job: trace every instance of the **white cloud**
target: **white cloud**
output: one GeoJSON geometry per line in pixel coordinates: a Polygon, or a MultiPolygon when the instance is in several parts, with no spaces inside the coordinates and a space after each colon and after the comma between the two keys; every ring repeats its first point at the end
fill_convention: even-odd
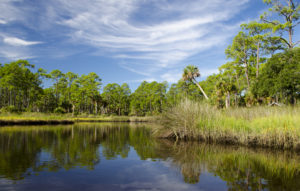
{"type": "Polygon", "coordinates": [[[28,59],[36,57],[32,52],[29,47],[29,45],[32,45],[40,43],[41,42],[35,42],[27,41],[14,37],[9,37],[5,34],[0,32],[0,57],[10,61],[13,60],[24,59],[28,59]]]}
{"type": "MultiPolygon", "coordinates": [[[[149,190],[153,191],[162,190],[175,190],[173,191],[182,190],[187,190],[191,191],[196,190],[203,190],[198,187],[192,184],[188,184],[183,182],[180,176],[172,171],[172,170],[167,173],[162,173],[162,168],[165,168],[163,164],[167,162],[160,162],[155,164],[149,160],[145,162],[137,165],[133,165],[126,169],[122,170],[116,172],[116,178],[122,177],[126,174],[133,175],[128,177],[135,177],[136,173],[141,171],[138,170],[142,168],[145,173],[139,175],[137,179],[129,179],[128,183],[120,184],[118,185],[121,190],[149,190]]],[[[166,168],[170,168],[171,165],[166,168]]]]}
{"type": "Polygon", "coordinates": [[[8,23],[4,20],[0,19],[0,24],[5,24],[8,23]]]}
{"type": "Polygon", "coordinates": [[[5,24],[11,21],[13,21],[19,19],[23,19],[22,14],[24,13],[13,4],[17,2],[22,2],[22,0],[1,0],[0,6],[0,10],[1,14],[0,15],[0,22],[1,24],[5,24]]]}
{"type": "Polygon", "coordinates": [[[28,59],[36,57],[30,53],[31,52],[26,49],[22,49],[9,47],[6,46],[0,49],[0,57],[5,58],[9,60],[28,59]]]}
{"type": "Polygon", "coordinates": [[[27,41],[14,37],[4,37],[3,42],[9,45],[16,46],[28,46],[33,45],[40,44],[43,42],[33,41],[27,41]]]}

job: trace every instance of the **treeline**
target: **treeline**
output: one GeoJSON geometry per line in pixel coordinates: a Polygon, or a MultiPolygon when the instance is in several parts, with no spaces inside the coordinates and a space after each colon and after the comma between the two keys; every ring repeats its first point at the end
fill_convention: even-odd
{"type": "Polygon", "coordinates": [[[25,60],[18,60],[18,61],[0,65],[0,107],[2,112],[41,112],[70,113],[77,114],[81,113],[94,114],[139,115],[137,116],[157,114],[161,112],[167,107],[178,103],[182,98],[187,97],[194,100],[201,100],[202,96],[196,85],[188,81],[180,81],[169,88],[167,82],[160,83],[155,81],[150,83],[145,81],[141,83],[139,87],[132,93],[129,85],[125,83],[121,85],[114,83],[103,86],[103,90],[100,94],[100,90],[102,86],[101,79],[97,74],[92,72],[87,75],[79,75],[71,72],[65,73],[58,70],[54,70],[49,73],[42,69],[39,69],[34,73],[34,66],[25,60]],[[50,80],[54,83],[48,88],[42,88],[42,82],[46,79],[50,80]]]}
{"type": "Polygon", "coordinates": [[[136,115],[140,116],[158,114],[166,108],[177,104],[184,98],[197,101],[205,99],[212,104],[220,108],[234,106],[250,106],[275,102],[295,105],[300,98],[300,48],[296,47],[299,42],[293,41],[295,27],[299,24],[300,12],[300,6],[293,1],[281,1],[263,0],[272,7],[268,12],[262,15],[260,21],[241,25],[241,30],[234,38],[232,42],[225,51],[229,61],[219,68],[219,73],[211,75],[205,80],[198,83],[195,79],[201,75],[196,66],[188,66],[184,69],[182,79],[168,87],[168,82],[143,82],[133,93],[127,83],[120,85],[115,83],[106,85],[100,93],[102,85],[101,79],[97,74],[92,72],[87,75],[80,75],[70,72],[66,73],[56,70],[49,73],[42,69],[34,70],[34,66],[25,60],[21,60],[0,66],[0,108],[2,112],[25,111],[67,113],[80,114],[78,113],[97,114],[136,115]],[[42,88],[42,83],[44,79],[52,80],[53,84],[50,88],[42,88]],[[270,12],[276,13],[279,20],[271,20],[270,12]]]}

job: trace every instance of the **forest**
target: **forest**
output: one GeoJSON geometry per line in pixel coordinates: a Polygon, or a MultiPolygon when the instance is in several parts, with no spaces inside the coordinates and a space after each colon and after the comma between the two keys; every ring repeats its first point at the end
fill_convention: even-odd
{"type": "Polygon", "coordinates": [[[93,72],[86,75],[80,75],[70,72],[64,73],[58,69],[48,72],[42,68],[36,69],[34,65],[25,60],[20,60],[0,65],[0,113],[15,112],[69,113],[73,115],[83,114],[108,115],[126,115],[135,116],[156,115],[179,103],[186,98],[198,102],[207,102],[216,108],[245,107],[274,104],[279,105],[296,105],[300,98],[300,50],[297,46],[300,42],[294,40],[295,29],[299,24],[300,6],[292,1],[287,2],[264,0],[266,4],[270,5],[270,9],[260,17],[260,20],[242,24],[239,33],[233,38],[232,42],[225,51],[228,62],[219,67],[219,72],[208,77],[204,81],[196,82],[201,73],[197,66],[188,65],[183,71],[182,79],[178,79],[178,83],[170,84],[166,82],[142,82],[134,92],[127,83],[119,84],[114,83],[103,86],[101,77],[93,72]],[[44,88],[45,80],[53,82],[51,86],[44,88]],[[276,20],[272,15],[276,14],[276,20]]]}

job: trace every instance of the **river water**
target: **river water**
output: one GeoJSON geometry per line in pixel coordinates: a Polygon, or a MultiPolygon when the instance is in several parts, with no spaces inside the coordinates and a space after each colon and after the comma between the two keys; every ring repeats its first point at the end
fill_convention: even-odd
{"type": "Polygon", "coordinates": [[[75,125],[53,126],[26,126],[0,127],[0,190],[73,190],[169,190],[173,191],[178,190],[265,190],[300,190],[300,154],[286,151],[274,151],[266,149],[249,149],[242,147],[210,145],[193,142],[176,142],[168,140],[157,139],[151,136],[151,124],[94,123],[80,123],[75,125]]]}

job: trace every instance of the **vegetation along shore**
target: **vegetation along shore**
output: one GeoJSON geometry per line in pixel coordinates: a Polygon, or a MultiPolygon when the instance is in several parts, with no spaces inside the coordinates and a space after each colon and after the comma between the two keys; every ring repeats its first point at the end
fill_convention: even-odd
{"type": "Polygon", "coordinates": [[[0,126],[3,125],[35,125],[58,124],[73,124],[77,122],[153,122],[155,118],[155,117],[145,117],[115,116],[105,116],[85,115],[73,116],[66,114],[53,114],[35,113],[31,113],[27,112],[25,113],[21,113],[17,114],[11,113],[0,114],[0,126]]]}
{"type": "Polygon", "coordinates": [[[165,112],[160,119],[162,126],[158,126],[154,131],[157,136],[164,138],[191,140],[198,140],[213,143],[237,144],[249,146],[259,146],[286,149],[300,149],[300,107],[271,107],[267,106],[263,107],[241,108],[233,108],[225,110],[217,109],[206,103],[198,103],[187,99],[165,112]]]}

